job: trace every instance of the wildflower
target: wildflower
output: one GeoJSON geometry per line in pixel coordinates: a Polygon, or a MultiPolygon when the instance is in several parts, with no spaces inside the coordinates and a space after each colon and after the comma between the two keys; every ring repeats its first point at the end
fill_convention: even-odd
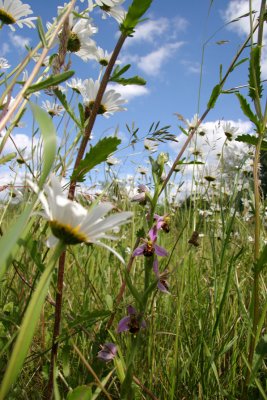
{"type": "Polygon", "coordinates": [[[97,358],[105,362],[108,362],[114,359],[116,355],[117,351],[117,348],[115,344],[113,343],[105,343],[102,347],[101,345],[101,349],[98,353],[97,358]]]}
{"type": "Polygon", "coordinates": [[[102,47],[97,47],[95,55],[95,59],[97,60],[100,65],[104,66],[104,67],[108,65],[109,62],[112,55],[112,53],[109,53],[101,48],[102,47]]]}
{"type": "Polygon", "coordinates": [[[150,257],[154,255],[154,253],[159,256],[167,256],[168,252],[162,247],[156,244],[157,236],[157,231],[156,227],[153,227],[149,232],[148,237],[149,235],[149,239],[145,239],[143,244],[135,249],[133,253],[133,256],[139,256],[143,255],[146,257],[150,257]]]}
{"type": "Polygon", "coordinates": [[[106,161],[109,166],[116,165],[120,163],[120,160],[115,157],[111,156],[109,156],[106,161]]]}
{"type": "Polygon", "coordinates": [[[6,69],[10,68],[10,65],[8,63],[7,59],[6,59],[2,57],[0,57],[0,69],[6,69]]]}
{"type": "Polygon", "coordinates": [[[25,25],[30,28],[34,27],[34,23],[32,21],[36,19],[36,17],[32,17],[22,18],[20,17],[25,17],[33,13],[29,5],[28,4],[24,4],[19,0],[0,0],[0,24],[5,24],[10,26],[11,30],[15,30],[12,24],[17,24],[21,29],[25,25]]]}
{"type": "Polygon", "coordinates": [[[235,134],[238,130],[238,128],[234,127],[231,126],[230,122],[225,122],[223,126],[223,129],[226,137],[230,142],[233,139],[235,134]]]}
{"type": "MultiPolygon", "coordinates": [[[[49,247],[53,247],[60,238],[66,245],[72,245],[82,243],[96,244],[105,248],[113,253],[124,263],[122,257],[113,249],[99,240],[106,239],[114,240],[118,238],[105,232],[111,231],[124,224],[129,222],[129,218],[132,216],[132,212],[123,212],[104,217],[114,206],[110,203],[105,203],[94,205],[88,210],[78,203],[70,200],[64,196],[59,180],[52,174],[50,186],[45,184],[44,191],[39,192],[39,199],[42,204],[44,211],[41,215],[48,221],[52,232],[52,237],[49,238],[48,243],[49,247]]],[[[38,193],[38,188],[32,181],[27,181],[33,190],[38,193]]]]}
{"type": "Polygon", "coordinates": [[[67,81],[67,86],[70,87],[70,88],[78,93],[81,93],[81,88],[83,85],[82,79],[78,78],[72,78],[68,83],[67,81]]]}
{"type": "Polygon", "coordinates": [[[64,109],[64,107],[60,105],[55,103],[52,103],[48,100],[44,100],[46,101],[42,101],[42,108],[46,111],[47,111],[50,116],[52,117],[57,116],[61,116],[64,109]]]}
{"type": "Polygon", "coordinates": [[[145,329],[146,327],[146,322],[142,319],[141,315],[137,313],[136,309],[130,305],[127,308],[127,310],[128,316],[127,316],[120,320],[118,325],[117,332],[118,333],[124,332],[125,331],[129,331],[129,332],[134,334],[138,332],[141,328],[145,329]]]}
{"type": "MultiPolygon", "coordinates": [[[[120,111],[127,110],[120,106],[127,101],[123,99],[119,93],[112,89],[106,91],[103,96],[98,110],[98,114],[102,114],[106,117],[108,117],[115,112],[120,111]]],[[[86,107],[90,110],[92,109],[99,89],[100,83],[98,80],[94,82],[91,78],[83,81],[83,85],[81,88],[81,94],[83,98],[83,101],[86,107]]]]}
{"type": "Polygon", "coordinates": [[[137,194],[131,198],[132,203],[133,202],[137,202],[143,205],[147,204],[146,203],[147,197],[146,193],[150,192],[149,191],[149,190],[145,185],[141,184],[139,185],[138,186],[138,190],[137,188],[138,193],[139,194],[137,194]]]}
{"type": "Polygon", "coordinates": [[[160,291],[167,294],[170,294],[169,289],[169,284],[167,281],[168,274],[169,274],[167,270],[166,270],[161,274],[160,274],[158,265],[158,261],[157,257],[156,257],[153,263],[153,269],[155,274],[158,279],[158,283],[157,286],[160,291]]]}
{"type": "Polygon", "coordinates": [[[165,232],[168,233],[170,230],[169,223],[170,225],[170,219],[169,215],[165,214],[167,215],[160,216],[156,214],[154,214],[154,220],[156,220],[156,228],[157,230],[161,229],[165,232]]]}
{"type": "Polygon", "coordinates": [[[152,153],[157,151],[158,145],[154,140],[149,139],[145,139],[144,141],[144,145],[145,149],[146,149],[152,152],[152,153]]]}
{"type": "Polygon", "coordinates": [[[104,19],[106,18],[105,14],[106,14],[113,17],[118,23],[122,23],[126,15],[126,14],[125,10],[121,7],[121,4],[125,1],[123,0],[95,0],[95,4],[99,6],[104,13],[103,12],[102,18],[104,19]]]}
{"type": "Polygon", "coordinates": [[[148,173],[148,169],[144,167],[140,166],[137,168],[137,172],[141,174],[142,175],[146,175],[148,173]]]}
{"type": "Polygon", "coordinates": [[[79,57],[84,61],[95,58],[96,48],[95,42],[90,38],[93,34],[97,32],[97,28],[93,27],[90,23],[87,18],[85,19],[80,19],[77,21],[74,20],[73,24],[71,27],[68,40],[67,46],[67,50],[75,54],[79,57]]]}

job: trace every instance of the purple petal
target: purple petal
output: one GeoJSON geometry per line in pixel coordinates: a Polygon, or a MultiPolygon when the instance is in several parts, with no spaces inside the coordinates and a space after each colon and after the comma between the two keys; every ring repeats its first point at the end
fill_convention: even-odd
{"type": "Polygon", "coordinates": [[[156,276],[159,277],[159,273],[158,260],[159,259],[155,258],[153,264],[153,269],[156,276]]]}
{"type": "Polygon", "coordinates": [[[143,255],[144,251],[145,247],[146,249],[146,244],[144,244],[140,246],[135,249],[132,254],[134,256],[132,257],[143,255]]]}
{"type": "Polygon", "coordinates": [[[117,352],[117,348],[115,344],[113,343],[107,343],[103,345],[101,350],[98,353],[97,357],[102,360],[102,361],[107,362],[115,358],[117,352]]]}
{"type": "Polygon", "coordinates": [[[145,329],[147,326],[146,322],[144,321],[146,320],[142,320],[141,324],[141,328],[145,329]]]}
{"type": "Polygon", "coordinates": [[[170,293],[165,285],[159,280],[157,286],[160,291],[167,294],[171,294],[170,293]]]}
{"type": "Polygon", "coordinates": [[[154,243],[157,239],[157,229],[155,225],[154,227],[149,230],[149,236],[150,240],[154,243]]]}
{"type": "Polygon", "coordinates": [[[119,322],[117,330],[117,333],[122,333],[120,332],[128,331],[129,329],[129,325],[131,321],[131,320],[130,316],[125,316],[127,317],[122,318],[119,322]]]}
{"type": "Polygon", "coordinates": [[[160,246],[155,244],[154,246],[156,255],[161,256],[167,256],[168,254],[167,250],[160,246]]]}
{"type": "Polygon", "coordinates": [[[128,306],[127,307],[127,313],[130,315],[136,315],[137,313],[136,309],[132,306],[130,305],[128,306]]]}

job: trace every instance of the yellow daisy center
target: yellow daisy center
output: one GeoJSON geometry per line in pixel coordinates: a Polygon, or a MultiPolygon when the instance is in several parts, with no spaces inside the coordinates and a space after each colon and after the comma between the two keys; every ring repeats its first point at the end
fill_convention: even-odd
{"type": "Polygon", "coordinates": [[[66,244],[71,245],[77,244],[85,242],[88,242],[88,237],[87,239],[86,235],[79,231],[80,227],[79,226],[75,227],[75,228],[68,224],[64,224],[60,223],[57,221],[50,221],[50,226],[54,236],[61,240],[66,244]]]}
{"type": "Polygon", "coordinates": [[[77,34],[73,32],[70,32],[70,34],[68,40],[67,46],[67,50],[74,53],[79,51],[81,47],[81,45],[80,40],[77,34]]]}
{"type": "MultiPolygon", "coordinates": [[[[98,109],[97,114],[104,114],[107,110],[103,104],[100,104],[99,108],[98,109]]],[[[90,101],[88,106],[89,110],[92,110],[95,102],[94,101],[90,101]]]]}
{"type": "Polygon", "coordinates": [[[5,24],[9,25],[10,24],[14,24],[16,21],[12,15],[8,13],[2,8],[0,10],[0,21],[1,21],[5,24]]]}

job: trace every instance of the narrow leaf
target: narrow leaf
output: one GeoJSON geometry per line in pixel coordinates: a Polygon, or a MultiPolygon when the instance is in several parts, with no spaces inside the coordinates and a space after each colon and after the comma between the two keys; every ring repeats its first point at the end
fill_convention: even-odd
{"type": "Polygon", "coordinates": [[[91,400],[92,398],[92,392],[90,387],[85,385],[84,385],[76,387],[74,390],[73,390],[69,392],[67,396],[67,400],[91,400]]]}
{"type": "MultiPolygon", "coordinates": [[[[235,139],[236,141],[245,143],[256,146],[258,142],[258,138],[255,136],[254,136],[247,134],[243,134],[245,135],[240,135],[235,139]]],[[[263,140],[262,139],[261,146],[261,150],[267,151],[267,141],[263,140]]]]}
{"type": "Polygon", "coordinates": [[[49,262],[47,267],[41,277],[35,290],[25,313],[11,357],[9,361],[8,366],[1,385],[0,392],[0,398],[4,399],[13,383],[14,383],[19,373],[29,349],[34,333],[36,325],[37,325],[42,308],[49,286],[55,264],[63,250],[61,242],[56,248],[49,262]]]}
{"type": "Polygon", "coordinates": [[[258,272],[262,271],[265,266],[267,262],[267,245],[265,245],[262,250],[259,258],[255,266],[256,271],[258,272]]]}
{"type": "Polygon", "coordinates": [[[6,155],[5,156],[0,158],[0,165],[10,161],[16,157],[17,155],[17,153],[13,152],[11,153],[10,153],[6,155]]]}
{"type": "Polygon", "coordinates": [[[67,80],[74,75],[75,71],[67,71],[60,74],[52,75],[48,78],[38,83],[31,85],[27,90],[25,94],[25,96],[26,96],[32,93],[55,86],[67,80]]]}
{"type": "Polygon", "coordinates": [[[217,84],[213,89],[209,100],[207,106],[210,109],[214,108],[216,102],[221,92],[221,85],[219,84],[217,84]]]}
{"type": "Polygon", "coordinates": [[[66,111],[75,123],[80,127],[81,127],[81,123],[80,122],[76,117],[74,110],[71,107],[67,99],[65,94],[60,90],[57,87],[55,90],[54,88],[54,93],[57,97],[66,111]]]}
{"type": "Polygon", "coordinates": [[[39,186],[42,187],[47,177],[50,172],[55,159],[56,153],[56,133],[55,128],[53,124],[52,119],[47,112],[42,109],[38,106],[30,102],[31,107],[34,117],[39,125],[43,140],[43,168],[41,178],[40,176],[39,186]]]}
{"type": "Polygon", "coordinates": [[[40,17],[38,17],[37,20],[37,28],[39,37],[43,45],[43,47],[47,47],[47,42],[43,26],[42,21],[40,17]]]}
{"type": "Polygon", "coordinates": [[[109,155],[113,153],[121,142],[121,140],[115,137],[108,137],[99,141],[95,146],[91,147],[90,151],[86,154],[84,159],[81,162],[79,166],[74,172],[70,180],[81,182],[85,181],[85,175],[94,167],[107,159],[109,155]]]}
{"type": "Polygon", "coordinates": [[[125,86],[128,85],[145,85],[146,83],[146,81],[142,78],[138,76],[135,76],[131,78],[112,78],[109,80],[123,85],[125,86]]]}

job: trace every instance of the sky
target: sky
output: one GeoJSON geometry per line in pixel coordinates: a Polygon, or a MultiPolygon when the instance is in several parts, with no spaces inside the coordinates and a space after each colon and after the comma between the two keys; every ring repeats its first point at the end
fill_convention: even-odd
{"type": "MultiPolygon", "coordinates": [[[[152,123],[160,120],[160,126],[170,125],[169,131],[178,137],[179,143],[169,143],[160,145],[159,150],[170,152],[170,157],[174,159],[185,138],[178,127],[182,123],[178,119],[176,113],[181,114],[186,119],[191,120],[196,112],[200,115],[204,112],[213,87],[218,83],[221,69],[224,74],[249,31],[249,21],[245,17],[234,23],[229,22],[248,12],[248,0],[193,0],[189,1],[165,0],[154,0],[143,22],[137,27],[133,37],[128,38],[119,56],[122,65],[131,63],[131,69],[127,72],[128,76],[139,75],[147,81],[146,86],[123,86],[113,85],[128,101],[126,112],[119,112],[107,119],[100,116],[97,120],[93,133],[95,142],[101,137],[114,134],[117,129],[122,140],[121,150],[115,156],[123,160],[117,167],[122,175],[129,174],[140,165],[145,165],[148,153],[144,151],[143,142],[133,149],[128,147],[129,135],[125,124],[138,126],[140,137],[146,136],[152,123]]],[[[38,41],[37,29],[17,28],[14,33],[5,25],[0,32],[0,57],[4,57],[13,66],[26,55],[25,45],[34,46],[38,41]]],[[[235,95],[224,94],[219,98],[214,109],[209,114],[204,123],[209,135],[214,135],[214,130],[221,121],[230,121],[242,132],[251,130],[251,124],[244,118],[235,95]]],[[[94,13],[94,23],[98,28],[98,32],[93,38],[100,47],[111,52],[115,46],[119,33],[117,23],[112,17],[102,21],[100,13],[94,13]]],[[[31,6],[34,16],[41,16],[44,26],[57,12],[57,6],[63,5],[65,1],[53,0],[40,1],[29,0],[25,2],[31,6]]],[[[99,71],[94,61],[85,63],[73,55],[71,68],[76,71],[75,77],[84,79],[89,78],[97,79],[99,71]]],[[[247,81],[247,62],[235,69],[225,84],[225,89],[245,85],[247,81]]],[[[19,146],[24,147],[31,134],[30,121],[26,120],[26,127],[16,129],[12,134],[19,146]]],[[[267,77],[267,58],[263,49],[262,77],[267,77]]],[[[253,8],[258,9],[260,0],[253,0],[253,8]]],[[[0,182],[3,183],[9,171],[5,171],[0,182]]],[[[12,145],[9,141],[6,151],[12,150],[12,145]]],[[[125,9],[131,2],[126,0],[124,4],[125,9]]],[[[77,1],[81,10],[85,4],[77,1]]],[[[249,54],[245,52],[243,59],[249,54]]],[[[50,97],[42,98],[51,100],[50,97]]],[[[246,94],[246,89],[242,92],[246,94]]]]}

